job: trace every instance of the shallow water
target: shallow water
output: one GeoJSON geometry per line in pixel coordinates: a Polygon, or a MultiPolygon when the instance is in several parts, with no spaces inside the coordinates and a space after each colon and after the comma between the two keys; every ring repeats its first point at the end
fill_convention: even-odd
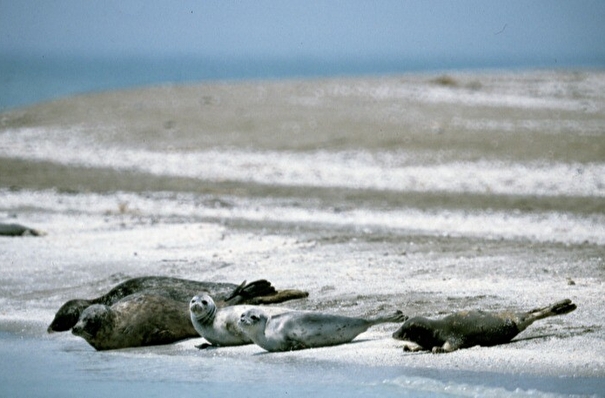
{"type": "Polygon", "coordinates": [[[585,395],[598,395],[604,384],[600,378],[563,378],[518,376],[496,377],[484,372],[474,372],[417,370],[412,368],[370,368],[331,363],[289,360],[283,361],[275,354],[261,354],[239,360],[189,354],[176,356],[160,349],[130,350],[98,353],[72,339],[41,339],[26,338],[0,332],[2,363],[0,370],[1,391],[3,396],[72,396],[76,394],[90,396],[105,396],[109,393],[118,397],[140,394],[152,396],[208,394],[212,395],[264,396],[271,394],[294,396],[318,395],[343,397],[358,396],[414,396],[449,397],[453,396],[554,397],[570,394],[585,395]]]}
{"type": "Polygon", "coordinates": [[[600,394],[605,378],[605,335],[602,296],[605,280],[605,75],[601,72],[541,72],[456,75],[450,81],[422,75],[385,78],[172,86],[82,96],[0,114],[0,222],[17,222],[46,231],[45,237],[0,238],[0,348],[3,359],[0,380],[5,392],[73,394],[82,389],[101,396],[115,386],[125,394],[165,395],[176,389],[188,395],[204,390],[213,393],[361,396],[517,396],[549,394],[600,394]],[[311,297],[287,305],[357,316],[404,309],[406,313],[436,316],[461,309],[529,309],[568,297],[578,304],[578,311],[535,324],[510,345],[465,350],[444,356],[402,354],[400,343],[389,337],[398,325],[377,326],[346,346],[273,355],[248,347],[199,352],[188,342],[164,347],[97,353],[80,339],[67,334],[46,335],[45,327],[66,299],[98,296],[125,278],[151,274],[230,282],[267,278],[278,288],[307,289],[311,297]]]}

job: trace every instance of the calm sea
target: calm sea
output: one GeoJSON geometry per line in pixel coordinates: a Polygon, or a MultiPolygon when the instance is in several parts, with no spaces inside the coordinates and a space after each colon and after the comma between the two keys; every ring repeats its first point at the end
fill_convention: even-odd
{"type": "Polygon", "coordinates": [[[537,68],[582,67],[603,67],[603,59],[578,59],[574,65],[562,64],[555,59],[542,58],[528,59],[501,58],[485,59],[453,58],[449,57],[439,58],[412,59],[404,56],[392,58],[317,59],[311,58],[270,59],[258,58],[252,59],[236,57],[230,59],[186,56],[169,58],[121,56],[85,57],[55,55],[28,55],[0,54],[0,111],[75,94],[168,83],[183,83],[200,81],[301,78],[336,76],[358,76],[394,74],[424,71],[537,68]]]}

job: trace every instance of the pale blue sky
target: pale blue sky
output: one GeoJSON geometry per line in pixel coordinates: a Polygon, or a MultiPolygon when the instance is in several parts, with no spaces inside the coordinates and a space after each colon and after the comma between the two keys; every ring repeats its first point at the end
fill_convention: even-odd
{"type": "Polygon", "coordinates": [[[30,0],[0,0],[0,53],[25,52],[35,55],[70,54],[103,55],[194,55],[264,57],[427,57],[537,57],[566,60],[594,58],[602,65],[605,59],[605,1],[596,0],[552,1],[501,1],[479,0],[457,1],[438,0],[400,1],[206,1],[113,0],[93,2],[78,0],[40,1],[30,0]]]}

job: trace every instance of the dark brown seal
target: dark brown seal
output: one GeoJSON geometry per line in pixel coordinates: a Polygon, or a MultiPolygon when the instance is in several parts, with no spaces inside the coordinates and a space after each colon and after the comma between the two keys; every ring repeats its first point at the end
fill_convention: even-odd
{"type": "Polygon", "coordinates": [[[160,296],[137,293],[126,297],[110,307],[103,304],[94,304],[84,309],[77,323],[72,329],[72,333],[83,338],[97,350],[106,350],[142,346],[167,344],[188,338],[199,336],[188,318],[182,315],[188,311],[187,303],[160,296]]]}
{"type": "MultiPolygon", "coordinates": [[[[219,307],[238,304],[270,304],[307,297],[309,293],[298,290],[276,290],[269,281],[263,280],[237,285],[230,283],[196,281],[162,276],[146,276],[130,279],[121,283],[102,296],[90,300],[82,299],[71,300],[62,305],[48,328],[48,332],[62,332],[73,328],[87,307],[98,305],[110,308],[114,305],[120,303],[118,314],[130,314],[121,316],[123,322],[130,322],[132,327],[146,327],[144,323],[153,318],[145,312],[153,306],[160,309],[164,305],[163,312],[171,312],[165,316],[164,322],[173,322],[171,317],[176,316],[179,320],[174,326],[161,322],[153,327],[173,332],[174,339],[168,338],[145,340],[128,339],[129,347],[152,344],[149,341],[157,341],[153,344],[162,344],[190,337],[198,337],[189,317],[189,302],[193,296],[202,292],[207,292],[216,296],[219,307]],[[140,303],[152,297],[149,307],[140,303]],[[179,334],[173,331],[180,330],[179,334]],[[178,326],[184,324],[188,327],[178,326]]],[[[94,307],[98,310],[89,312],[88,321],[93,323],[91,313],[100,314],[100,307],[94,307]]],[[[124,342],[98,345],[105,347],[116,345],[123,346],[124,342]]],[[[171,334],[166,331],[165,336],[171,334]]]]}
{"type": "Polygon", "coordinates": [[[576,309],[576,305],[567,299],[546,307],[524,312],[507,311],[498,313],[481,311],[465,311],[452,314],[441,319],[432,320],[422,317],[415,317],[408,320],[393,334],[393,338],[413,343],[404,345],[404,350],[413,351],[430,350],[434,353],[444,353],[475,346],[492,346],[507,343],[537,320],[552,316],[566,314],[576,309]]]}
{"type": "Polygon", "coordinates": [[[42,236],[46,234],[41,231],[15,223],[0,223],[0,236],[42,236]]]}
{"type": "Polygon", "coordinates": [[[219,294],[221,307],[243,303],[260,304],[272,304],[294,299],[307,297],[309,293],[297,290],[286,290],[278,291],[266,280],[255,281],[249,284],[245,282],[238,286],[226,283],[201,282],[165,277],[144,277],[129,280],[117,286],[105,295],[93,300],[73,300],[62,306],[49,330],[58,324],[62,328],[69,324],[74,314],[78,314],[79,318],[71,325],[73,334],[82,337],[97,350],[103,350],[165,344],[199,336],[191,323],[188,306],[192,296],[203,291],[213,291],[219,294]],[[192,294],[194,288],[197,292],[192,294]]]}
{"type": "Polygon", "coordinates": [[[102,304],[110,306],[122,299],[132,294],[145,292],[152,295],[161,296],[175,300],[188,303],[192,296],[202,291],[210,292],[225,302],[231,301],[235,304],[255,296],[275,294],[275,290],[268,281],[261,280],[247,284],[237,285],[230,283],[196,281],[170,277],[157,276],[146,276],[126,280],[113,288],[108,293],[93,299],[76,299],[68,301],[61,306],[48,328],[48,332],[60,332],[67,331],[74,326],[83,310],[92,304],[102,304]]]}

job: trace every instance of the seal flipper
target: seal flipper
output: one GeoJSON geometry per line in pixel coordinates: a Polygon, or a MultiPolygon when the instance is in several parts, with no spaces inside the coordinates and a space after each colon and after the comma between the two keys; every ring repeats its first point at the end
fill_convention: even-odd
{"type": "Polygon", "coordinates": [[[248,303],[256,305],[265,304],[273,304],[280,303],[291,300],[305,298],[309,296],[308,292],[292,289],[287,289],[285,290],[278,291],[273,294],[267,296],[263,296],[252,298],[248,303]]]}
{"type": "Polygon", "coordinates": [[[426,349],[420,345],[414,342],[408,341],[409,342],[405,342],[402,348],[404,352],[414,352],[425,351],[426,349]]]}
{"type": "Polygon", "coordinates": [[[452,341],[453,340],[447,340],[441,347],[437,346],[433,347],[431,351],[433,354],[448,353],[458,350],[461,346],[459,344],[452,341]]]}
{"type": "Polygon", "coordinates": [[[274,294],[277,292],[276,290],[269,281],[262,279],[263,280],[258,280],[245,285],[243,287],[239,293],[240,296],[247,298],[251,298],[261,296],[274,294]]]}
{"type": "Polygon", "coordinates": [[[401,310],[397,310],[392,314],[385,316],[378,316],[373,318],[369,318],[368,321],[369,322],[373,325],[383,323],[395,323],[404,322],[409,318],[408,316],[403,314],[401,310]]]}
{"type": "Polygon", "coordinates": [[[284,346],[288,348],[284,350],[281,351],[292,351],[301,350],[309,348],[307,345],[297,339],[291,338],[292,337],[287,337],[284,342],[284,346]]]}
{"type": "Polygon", "coordinates": [[[519,331],[523,331],[534,322],[538,320],[552,316],[567,314],[573,311],[577,308],[576,304],[572,303],[570,299],[565,299],[548,306],[541,308],[534,309],[520,315],[517,324],[519,331]]]}
{"type": "Polygon", "coordinates": [[[244,280],[225,300],[226,305],[234,305],[249,301],[255,297],[276,294],[276,290],[269,281],[263,279],[252,282],[248,284],[244,280]]]}
{"type": "Polygon", "coordinates": [[[247,280],[244,280],[241,284],[236,287],[230,295],[225,298],[225,302],[228,302],[233,299],[240,295],[240,293],[246,285],[247,280]]]}
{"type": "Polygon", "coordinates": [[[273,287],[269,281],[262,279],[247,284],[245,281],[236,288],[234,290],[228,298],[224,301],[225,305],[250,304],[258,305],[263,304],[274,304],[295,299],[306,298],[310,293],[294,289],[289,289],[278,291],[273,287]]]}

